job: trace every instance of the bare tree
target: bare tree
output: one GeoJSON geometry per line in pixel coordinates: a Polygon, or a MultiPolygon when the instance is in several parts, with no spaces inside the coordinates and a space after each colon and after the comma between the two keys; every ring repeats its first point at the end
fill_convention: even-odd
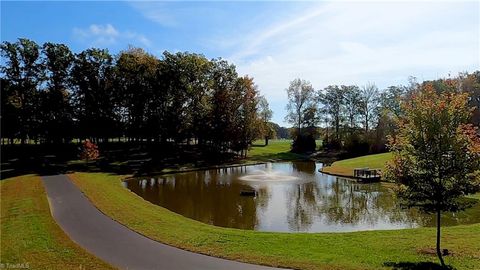
{"type": "Polygon", "coordinates": [[[362,87],[361,95],[360,110],[362,118],[362,123],[366,133],[370,130],[370,124],[375,121],[376,111],[378,107],[379,101],[379,93],[378,89],[376,85],[372,83],[368,83],[368,84],[362,87]]]}
{"type": "Polygon", "coordinates": [[[308,108],[315,108],[316,104],[315,99],[315,93],[313,88],[310,82],[298,78],[290,82],[290,86],[286,89],[288,97],[288,101],[287,108],[288,113],[286,117],[286,121],[293,125],[298,131],[298,135],[301,135],[301,130],[303,126],[304,120],[304,113],[308,111],[308,108]]]}

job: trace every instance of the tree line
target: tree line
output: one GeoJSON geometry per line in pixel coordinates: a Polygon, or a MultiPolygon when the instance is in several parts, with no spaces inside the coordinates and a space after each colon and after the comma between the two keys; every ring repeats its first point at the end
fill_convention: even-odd
{"type": "Polygon", "coordinates": [[[287,89],[288,100],[286,120],[295,127],[294,131],[295,135],[294,150],[303,151],[311,151],[315,149],[315,138],[323,138],[323,147],[330,149],[342,149],[359,154],[381,152],[386,151],[387,136],[395,133],[397,126],[393,118],[401,116],[404,112],[401,106],[402,102],[411,102],[413,96],[423,87],[430,83],[437,93],[451,91],[453,85],[456,92],[468,94],[468,105],[473,109],[473,113],[469,121],[477,127],[480,122],[480,70],[472,73],[461,73],[453,78],[441,79],[430,81],[418,82],[415,77],[410,77],[408,85],[391,86],[381,91],[375,84],[371,83],[363,86],[351,85],[331,85],[319,90],[315,90],[310,82],[300,79],[293,80],[287,89]]]}
{"type": "Polygon", "coordinates": [[[2,118],[1,136],[11,143],[16,139],[23,143],[30,139],[38,143],[69,143],[75,138],[82,140],[87,138],[95,142],[107,142],[115,137],[134,142],[153,142],[194,143],[221,152],[228,151],[243,152],[253,140],[265,133],[267,138],[271,137],[270,127],[271,112],[265,98],[260,95],[252,77],[238,75],[235,66],[222,59],[208,59],[202,55],[188,52],[170,53],[165,51],[160,59],[138,48],[129,48],[115,55],[104,49],[91,48],[78,53],[72,52],[66,45],[47,42],[41,46],[29,39],[19,39],[15,42],[3,42],[0,47],[2,58],[1,72],[2,118]]]}

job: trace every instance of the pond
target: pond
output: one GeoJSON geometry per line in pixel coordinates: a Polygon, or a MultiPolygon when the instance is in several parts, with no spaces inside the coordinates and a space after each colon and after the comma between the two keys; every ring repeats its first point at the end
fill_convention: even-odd
{"type": "MultiPolygon", "coordinates": [[[[323,164],[311,162],[292,162],[290,163],[273,163],[180,173],[155,177],[136,178],[125,182],[126,187],[145,199],[189,218],[217,226],[264,231],[291,232],[336,232],[411,228],[425,226],[435,226],[434,216],[421,213],[415,209],[405,209],[400,206],[388,184],[382,183],[363,184],[347,179],[331,176],[317,172],[323,164]],[[240,192],[256,190],[256,196],[242,196],[240,192]]],[[[480,203],[465,211],[454,214],[445,214],[442,218],[442,225],[447,226],[480,222],[480,203]]]]}

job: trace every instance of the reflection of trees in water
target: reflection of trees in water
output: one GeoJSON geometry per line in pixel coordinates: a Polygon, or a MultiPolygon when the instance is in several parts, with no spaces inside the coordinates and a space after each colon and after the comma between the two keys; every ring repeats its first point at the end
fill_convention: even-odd
{"type": "Polygon", "coordinates": [[[313,223],[315,218],[320,218],[325,224],[344,224],[355,225],[362,224],[374,226],[381,221],[391,223],[409,223],[414,224],[418,223],[421,216],[417,215],[399,208],[393,195],[378,184],[361,184],[351,181],[343,179],[336,179],[333,181],[322,181],[303,184],[290,188],[287,192],[287,219],[290,229],[294,231],[308,231],[313,223]]]}
{"type": "Polygon", "coordinates": [[[313,175],[316,174],[316,162],[306,161],[304,162],[300,161],[298,162],[292,162],[292,166],[294,171],[296,172],[300,172],[313,175]]]}
{"type": "MultiPolygon", "coordinates": [[[[316,173],[315,163],[302,162],[292,163],[292,167],[283,167],[282,170],[292,170],[310,179],[317,176],[316,181],[305,183],[286,183],[274,186],[270,184],[248,183],[237,181],[238,176],[243,175],[256,167],[241,167],[183,173],[152,179],[147,177],[145,181],[132,181],[128,183],[128,188],[150,201],[183,215],[203,222],[220,226],[248,229],[258,228],[261,219],[268,222],[270,218],[278,218],[278,210],[286,211],[280,226],[287,225],[291,231],[309,231],[314,223],[333,225],[339,224],[354,226],[359,225],[373,228],[383,224],[392,226],[396,224],[403,227],[407,225],[433,226],[435,221],[432,216],[423,214],[414,209],[401,209],[392,191],[380,184],[361,184],[345,179],[320,176],[316,173]],[[240,190],[254,187],[258,193],[256,198],[239,196],[240,190]],[[275,203],[271,200],[275,197],[275,203]]],[[[480,203],[475,208],[455,214],[448,214],[443,217],[442,223],[449,225],[480,222],[480,203]]]]}
{"type": "Polygon", "coordinates": [[[321,199],[322,203],[319,209],[319,215],[325,218],[325,222],[329,224],[351,224],[349,225],[366,224],[372,226],[378,224],[381,219],[387,222],[405,222],[407,217],[406,213],[397,207],[396,199],[387,191],[382,189],[379,184],[362,184],[347,180],[337,178],[332,182],[325,185],[321,190],[321,199]]]}
{"type": "Polygon", "coordinates": [[[313,223],[314,213],[318,212],[317,197],[318,191],[314,183],[306,183],[308,184],[297,185],[287,191],[287,197],[289,198],[287,201],[287,220],[290,230],[295,231],[308,231],[313,223]]]}
{"type": "MultiPolygon", "coordinates": [[[[256,211],[257,204],[254,197],[246,197],[240,196],[240,191],[246,187],[231,180],[233,172],[230,167],[228,170],[221,169],[217,170],[201,171],[177,174],[173,177],[167,176],[155,179],[153,185],[146,185],[140,193],[147,200],[188,217],[210,224],[214,224],[218,226],[239,228],[246,229],[253,229],[258,223],[256,211]]],[[[138,193],[138,189],[142,189],[141,185],[135,185],[135,181],[128,187],[138,193]]],[[[266,195],[266,189],[259,189],[263,197],[268,198],[266,195]]],[[[268,203],[264,201],[263,204],[268,203]]]]}

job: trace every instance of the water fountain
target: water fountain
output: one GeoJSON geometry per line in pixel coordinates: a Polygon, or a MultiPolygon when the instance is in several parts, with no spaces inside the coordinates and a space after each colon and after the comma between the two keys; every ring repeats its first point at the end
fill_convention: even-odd
{"type": "Polygon", "coordinates": [[[291,175],[289,175],[275,171],[272,170],[272,164],[267,162],[266,166],[266,170],[256,170],[246,175],[240,177],[237,179],[242,181],[259,182],[276,182],[293,181],[297,181],[301,179],[297,176],[291,175]]]}

